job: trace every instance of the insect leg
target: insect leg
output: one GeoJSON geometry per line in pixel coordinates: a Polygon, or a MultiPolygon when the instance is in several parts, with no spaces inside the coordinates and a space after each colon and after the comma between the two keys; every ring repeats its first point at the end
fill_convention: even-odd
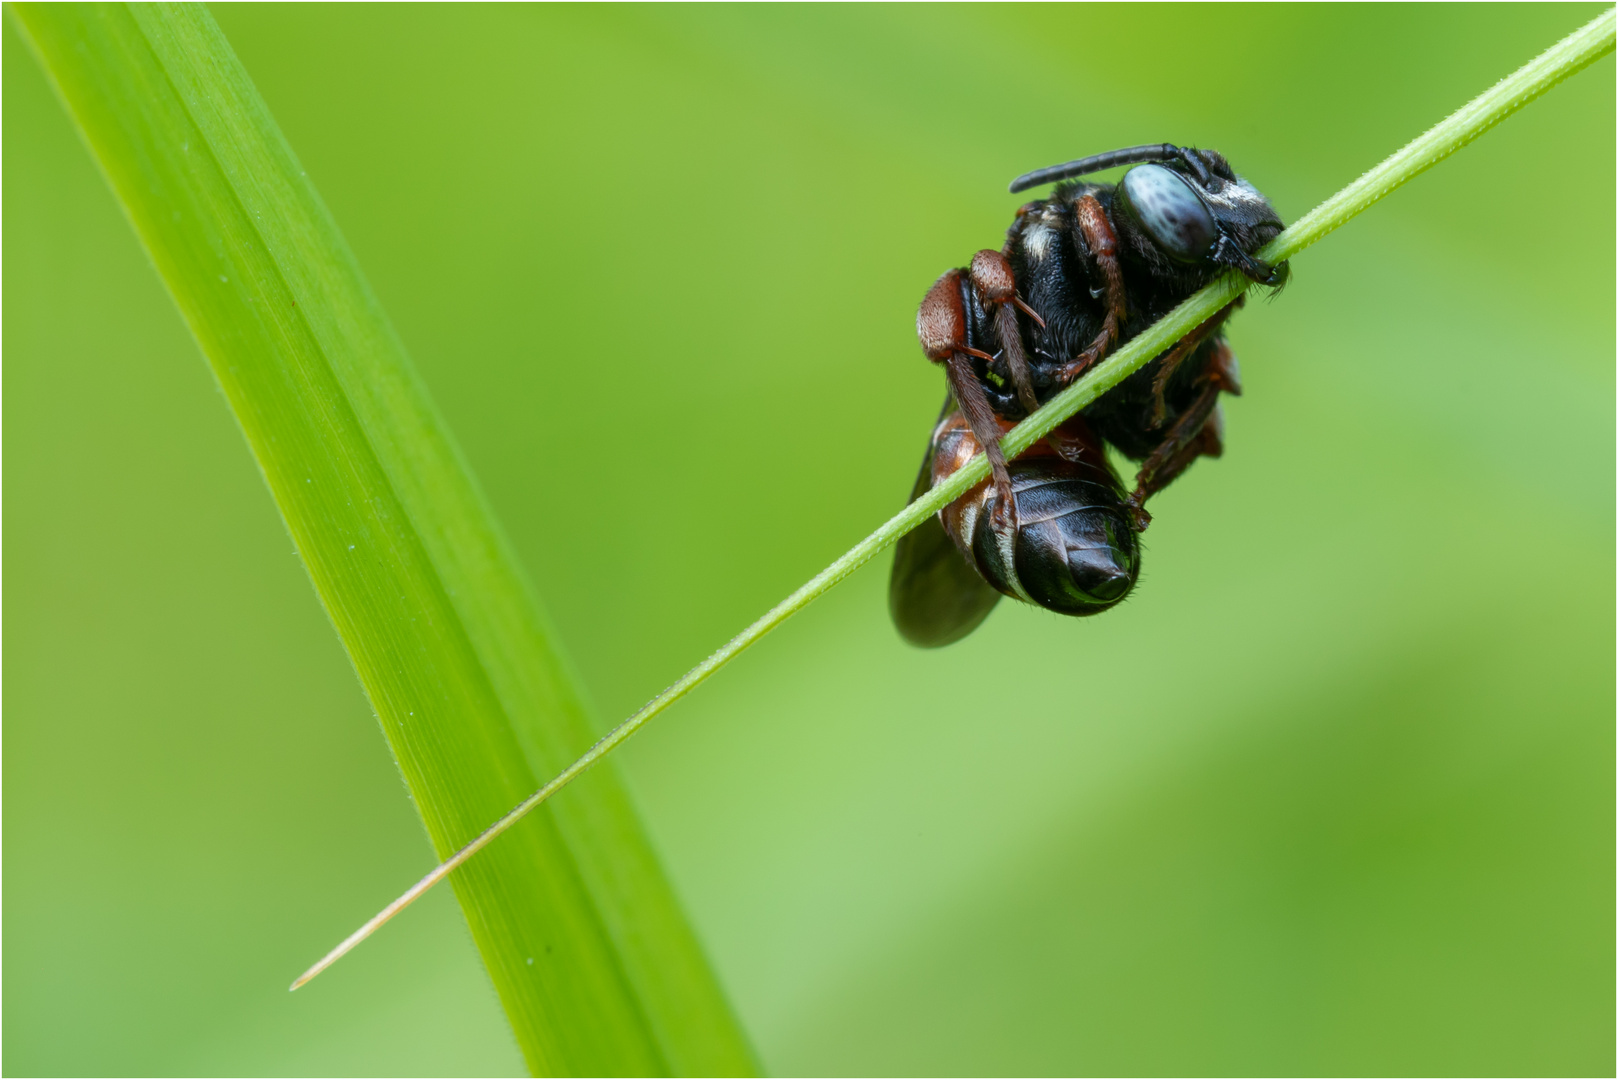
{"type": "Polygon", "coordinates": [[[1017,297],[1015,280],[1008,258],[1000,252],[986,249],[975,254],[969,269],[970,280],[986,304],[995,308],[995,327],[1019,401],[1027,412],[1032,413],[1039,407],[1032,385],[1030,372],[1022,340],[1021,329],[1014,306],[1022,308],[1043,326],[1043,320],[1017,297]]]}
{"type": "MultiPolygon", "coordinates": [[[[1166,411],[1165,392],[1170,379],[1181,363],[1201,345],[1244,300],[1242,295],[1227,305],[1193,330],[1160,360],[1152,382],[1153,402],[1151,424],[1154,429],[1159,427],[1164,423],[1166,411]]],[[[1234,363],[1234,357],[1226,346],[1220,346],[1234,363]]],[[[1240,391],[1238,383],[1233,392],[1239,395],[1240,391]]]]}
{"type": "Polygon", "coordinates": [[[1204,377],[1223,392],[1235,396],[1241,396],[1242,392],[1239,364],[1237,358],[1227,342],[1221,340],[1217,342],[1211,351],[1207,369],[1204,377]]]}
{"type": "Polygon", "coordinates": [[[1278,287],[1285,282],[1289,274],[1289,266],[1285,263],[1274,267],[1249,255],[1228,235],[1221,233],[1212,254],[1212,260],[1217,264],[1231,266],[1258,284],[1278,287]]]}
{"type": "Polygon", "coordinates": [[[1000,444],[1001,429],[964,350],[951,353],[946,363],[946,373],[952,390],[974,436],[988,458],[997,494],[994,516],[997,530],[1015,527],[1015,505],[1007,462],[1000,444]]]}
{"type": "Polygon", "coordinates": [[[1001,429],[968,357],[986,355],[967,345],[961,270],[949,270],[937,280],[923,299],[917,314],[918,337],[928,358],[945,366],[948,382],[973,434],[989,461],[998,497],[994,514],[997,528],[1015,527],[1015,506],[1008,467],[1000,443],[1001,429]]]}
{"type": "Polygon", "coordinates": [[[1217,407],[1221,387],[1216,380],[1211,380],[1187,410],[1179,416],[1159,446],[1146,458],[1137,474],[1136,487],[1126,501],[1137,531],[1142,531],[1151,520],[1143,507],[1146,500],[1172,482],[1200,455],[1219,457],[1223,451],[1222,424],[1217,407]]]}
{"type": "Polygon", "coordinates": [[[1069,363],[1058,369],[1057,378],[1059,385],[1065,386],[1102,359],[1118,337],[1120,324],[1126,316],[1125,291],[1117,252],[1118,244],[1116,233],[1099,202],[1092,195],[1085,195],[1075,202],[1076,225],[1084,248],[1088,250],[1103,278],[1105,307],[1102,331],[1086,350],[1069,363]]]}

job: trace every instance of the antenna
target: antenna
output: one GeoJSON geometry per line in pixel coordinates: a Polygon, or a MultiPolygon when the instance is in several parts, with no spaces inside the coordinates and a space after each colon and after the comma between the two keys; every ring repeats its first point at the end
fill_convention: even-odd
{"type": "Polygon", "coordinates": [[[1206,166],[1194,152],[1172,144],[1165,143],[1136,146],[1102,153],[1062,164],[1041,169],[1022,175],[1011,183],[1009,191],[1015,193],[1034,187],[1112,168],[1117,166],[1168,160],[1184,160],[1206,186],[1209,179],[1206,166]]]}

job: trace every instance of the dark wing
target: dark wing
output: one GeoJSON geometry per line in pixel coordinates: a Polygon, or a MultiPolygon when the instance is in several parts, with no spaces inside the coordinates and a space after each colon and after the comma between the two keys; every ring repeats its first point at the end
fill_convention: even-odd
{"type": "MultiPolygon", "coordinates": [[[[906,641],[919,647],[932,648],[953,644],[973,631],[986,617],[1000,596],[965,560],[935,514],[898,541],[890,580],[889,605],[893,622],[906,641]]],[[[932,449],[931,444],[910,498],[911,503],[930,488],[932,449]]]]}

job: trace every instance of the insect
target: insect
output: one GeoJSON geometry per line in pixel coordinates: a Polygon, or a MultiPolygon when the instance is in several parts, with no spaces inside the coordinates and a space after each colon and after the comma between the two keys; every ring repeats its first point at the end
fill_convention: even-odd
{"type": "Polygon", "coordinates": [[[926,356],[943,367],[950,392],[910,499],[949,476],[981,448],[990,462],[991,477],[899,541],[890,586],[890,611],[904,638],[919,646],[941,646],[962,638],[979,624],[1002,594],[1069,615],[1091,615],[1121,602],[1139,575],[1139,534],[1151,521],[1144,504],[1201,456],[1220,457],[1224,444],[1219,395],[1241,393],[1239,367],[1221,332],[1240,297],[1053,432],[1046,442],[1008,463],[999,445],[1000,435],[1101,361],[1112,350],[1230,268],[1277,290],[1288,279],[1288,265],[1267,266],[1253,254],[1284,228],[1271,204],[1216,151],[1157,144],[1112,151],[1026,174],[1011,184],[1012,193],[1058,181],[1050,196],[1019,207],[1002,249],[978,251],[967,267],[946,271],[918,307],[917,332],[926,356]],[[1104,443],[1139,464],[1133,490],[1126,491],[1105,457],[1104,443]],[[1124,165],[1132,166],[1115,185],[1075,181],[1078,177],[1124,165]]]}

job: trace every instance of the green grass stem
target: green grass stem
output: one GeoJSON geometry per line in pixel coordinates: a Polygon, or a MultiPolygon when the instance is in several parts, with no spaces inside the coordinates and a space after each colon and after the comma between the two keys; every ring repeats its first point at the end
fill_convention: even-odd
{"type": "MultiPolygon", "coordinates": [[[[589,750],[347,938],[301,977],[297,986],[314,977],[581,774],[590,769],[654,718],[756,642],[988,475],[988,461],[980,454],[943,483],[929,490],[733,638],[592,746],[589,750]]],[[[1315,208],[1261,250],[1260,257],[1274,264],[1290,258],[1359,214],[1387,194],[1472,141],[1553,86],[1614,50],[1615,10],[1611,8],[1504,79],[1315,208]]],[[[1003,443],[1008,459],[1017,455],[1180,339],[1247,289],[1248,281],[1233,272],[1194,294],[1004,436],[1003,443]]]]}

